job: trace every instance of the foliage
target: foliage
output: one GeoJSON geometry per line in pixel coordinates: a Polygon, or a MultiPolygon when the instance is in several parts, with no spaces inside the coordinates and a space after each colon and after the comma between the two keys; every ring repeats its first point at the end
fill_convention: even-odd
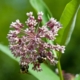
{"type": "MultiPolygon", "coordinates": [[[[75,24],[76,24],[76,19],[78,14],[78,10],[79,10],[79,0],[72,0],[65,7],[63,11],[59,21],[60,21],[63,27],[63,28],[59,31],[59,35],[57,36],[57,39],[55,40],[55,42],[59,43],[64,45],[68,45],[69,42],[70,42],[72,34],[75,27],[76,27],[75,24]]],[[[3,38],[6,37],[6,34],[7,34],[9,28],[5,26],[10,26],[8,24],[10,24],[12,20],[15,20],[17,17],[18,16],[20,19],[24,20],[25,18],[23,19],[23,16],[21,17],[21,16],[20,17],[18,15],[21,12],[21,15],[23,15],[26,12],[26,8],[25,7],[22,7],[22,9],[18,8],[17,9],[15,8],[15,9],[13,9],[15,7],[11,6],[11,2],[9,1],[9,3],[5,1],[2,2],[3,3],[5,2],[5,7],[7,3],[8,5],[10,5],[10,9],[9,6],[7,6],[9,11],[8,13],[6,13],[6,11],[4,11],[2,12],[3,14],[0,13],[2,16],[1,18],[3,18],[2,23],[0,24],[0,36],[2,37],[0,38],[0,50],[1,50],[1,54],[2,52],[9,56],[9,57],[12,58],[13,60],[16,60],[18,62],[18,59],[15,59],[11,53],[7,46],[2,45],[2,43],[9,44],[7,43],[7,39],[3,38]],[[11,20],[8,20],[8,17],[12,17],[12,18],[10,18],[11,20]],[[8,16],[4,16],[5,15],[5,13],[8,14],[8,16]],[[24,11],[24,13],[21,12],[21,10],[23,10],[24,11]],[[6,25],[4,24],[3,23],[6,22],[6,25]],[[17,15],[14,17],[14,14],[17,15]],[[5,28],[5,31],[4,31],[4,28],[5,28]],[[13,15],[13,18],[12,15],[13,15]],[[7,18],[7,19],[4,18],[7,18]],[[19,11],[17,12],[17,11],[19,11]],[[16,13],[18,13],[16,14],[16,13]],[[6,20],[4,21],[4,20],[6,20]],[[3,33],[3,32],[5,32],[3,33]],[[3,34],[1,35],[1,34],[3,34]],[[19,9],[20,9],[20,10],[19,9]]],[[[50,80],[56,79],[56,80],[59,80],[59,77],[50,69],[51,68],[44,64],[42,65],[43,71],[38,73],[37,72],[31,70],[31,67],[29,71],[30,71],[31,75],[30,77],[33,75],[35,77],[34,80],[36,79],[38,79],[38,80],[44,80],[45,79],[45,80],[49,80],[50,79],[50,80]],[[43,77],[43,76],[45,76],[43,77]]],[[[30,3],[32,6],[38,12],[38,11],[43,11],[44,14],[44,17],[43,17],[43,23],[44,23],[49,20],[50,17],[52,17],[52,14],[45,3],[43,2],[43,0],[30,0],[30,3]]],[[[23,0],[23,2],[25,5],[26,6],[27,4],[25,4],[25,2],[27,3],[29,3],[28,1],[23,0]]],[[[76,77],[75,80],[79,80],[80,76],[76,77]]],[[[4,10],[4,6],[2,5],[2,6],[0,6],[0,8],[3,7],[4,10]]],[[[28,79],[31,79],[28,77],[28,79]]],[[[51,42],[53,44],[53,42],[51,42]]],[[[59,56],[61,56],[60,54],[59,56]]],[[[29,65],[32,66],[32,65],[29,65]]],[[[58,2],[58,3],[60,3],[58,2]]],[[[27,6],[27,7],[29,7],[27,6]]],[[[5,58],[3,57],[3,58],[5,58]]],[[[33,79],[33,77],[32,78],[33,79]]],[[[8,0],[7,0],[8,1],[8,0]]],[[[13,1],[14,2],[14,1],[13,1]]],[[[16,1],[15,1],[16,2],[16,1]]],[[[13,5],[14,5],[14,4],[13,5]]],[[[20,5],[19,5],[20,6],[20,5]]],[[[57,6],[58,6],[58,5],[57,6]]],[[[31,6],[30,6],[31,7],[31,6]]],[[[28,8],[29,9],[29,8],[28,8]]],[[[31,10],[30,10],[31,11],[31,10]]],[[[34,10],[33,10],[34,11],[34,10]]],[[[25,15],[24,15],[25,16],[25,15]]],[[[27,78],[26,79],[27,79],[27,78]]]]}

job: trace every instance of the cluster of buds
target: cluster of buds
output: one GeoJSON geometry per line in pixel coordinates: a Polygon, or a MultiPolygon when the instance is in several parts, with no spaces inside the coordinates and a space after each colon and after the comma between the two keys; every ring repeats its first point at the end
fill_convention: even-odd
{"type": "Polygon", "coordinates": [[[35,17],[34,17],[32,12],[28,12],[30,13],[27,13],[28,18],[26,22],[25,20],[25,22],[27,26],[26,30],[25,28],[24,30],[24,25],[18,20],[15,21],[17,22],[12,22],[10,26],[10,27],[15,29],[11,30],[10,30],[7,37],[9,42],[10,49],[12,53],[15,57],[20,57],[20,65],[22,69],[22,71],[25,71],[25,69],[27,73],[29,66],[29,64],[33,64],[33,65],[32,69],[35,70],[40,71],[42,70],[40,66],[43,61],[48,60],[49,60],[51,64],[56,64],[57,61],[55,60],[55,56],[53,55],[52,50],[61,51],[59,52],[64,53],[65,47],[66,46],[61,46],[58,44],[56,45],[48,43],[45,39],[52,40],[52,41],[56,39],[55,37],[59,34],[57,34],[59,29],[61,28],[61,24],[58,22],[53,18],[52,18],[46,23],[42,26],[41,25],[43,13],[42,12],[38,12],[38,16],[36,20],[35,17]]]}

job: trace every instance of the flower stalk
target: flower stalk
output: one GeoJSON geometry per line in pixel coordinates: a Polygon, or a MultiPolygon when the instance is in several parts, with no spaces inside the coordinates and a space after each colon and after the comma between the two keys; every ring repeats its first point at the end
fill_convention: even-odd
{"type": "Polygon", "coordinates": [[[64,80],[63,77],[62,71],[60,63],[60,61],[58,61],[57,66],[60,78],[60,80],[64,80]]]}

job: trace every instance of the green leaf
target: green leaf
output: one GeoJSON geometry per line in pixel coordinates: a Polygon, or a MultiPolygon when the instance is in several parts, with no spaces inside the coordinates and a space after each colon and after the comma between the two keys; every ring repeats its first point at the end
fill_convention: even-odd
{"type": "Polygon", "coordinates": [[[50,11],[46,5],[43,1],[44,0],[30,0],[30,2],[33,7],[37,12],[42,11],[44,13],[43,18],[43,23],[45,23],[50,19],[48,18],[52,16],[52,15],[50,11]]]}
{"type": "MultiPolygon", "coordinates": [[[[43,68],[43,71],[39,72],[35,71],[32,70],[32,65],[30,65],[30,67],[29,72],[33,75],[39,80],[55,80],[53,79],[59,80],[59,78],[56,74],[55,75],[53,71],[44,64],[43,63],[41,67],[43,68]]],[[[19,59],[17,59],[13,56],[11,52],[8,48],[8,47],[1,44],[0,45],[0,50],[14,60],[17,60],[15,61],[19,62],[19,59]]]]}
{"type": "Polygon", "coordinates": [[[80,75],[77,75],[74,80],[80,80],[80,75]]]}
{"type": "MultiPolygon", "coordinates": [[[[42,21],[44,25],[46,23],[52,15],[45,3],[44,4],[43,0],[30,0],[30,2],[33,7],[37,12],[42,11],[44,13],[43,17],[43,21],[42,21]]],[[[53,44],[53,42],[49,40],[46,41],[49,42],[51,44],[53,44]]],[[[56,57],[56,54],[54,50],[53,52],[55,55],[56,57]]]]}
{"type": "Polygon", "coordinates": [[[61,23],[63,27],[59,32],[59,36],[57,36],[56,42],[60,44],[67,45],[69,42],[71,38],[71,36],[75,26],[77,14],[79,9],[79,2],[78,1],[80,0],[71,0],[66,6],[62,14],[60,19],[60,23],[61,23]]]}

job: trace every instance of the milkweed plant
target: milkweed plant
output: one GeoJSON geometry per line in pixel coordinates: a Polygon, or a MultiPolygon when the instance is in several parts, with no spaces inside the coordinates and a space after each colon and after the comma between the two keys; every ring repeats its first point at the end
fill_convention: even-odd
{"type": "MultiPolygon", "coordinates": [[[[55,44],[54,40],[55,41],[57,36],[61,36],[62,36],[63,32],[61,35],[59,35],[58,31],[62,30],[63,29],[64,31],[64,26],[65,28],[71,19],[69,19],[65,25],[65,22],[64,24],[65,17],[63,18],[63,16],[68,14],[69,16],[69,14],[66,9],[71,3],[72,5],[72,2],[76,2],[78,0],[72,0],[66,7],[64,11],[60,20],[61,21],[57,21],[55,18],[51,17],[50,17],[48,21],[45,21],[47,22],[43,24],[42,22],[44,22],[44,18],[43,16],[47,17],[43,10],[44,9],[39,8],[35,7],[37,4],[36,5],[37,1],[35,0],[36,1],[32,0],[30,0],[32,5],[35,9],[36,9],[38,13],[37,14],[37,18],[35,18],[34,14],[33,16],[33,12],[28,12],[26,13],[27,17],[28,17],[26,21],[25,20],[26,27],[24,27],[23,22],[22,24],[18,18],[14,23],[13,21],[10,25],[10,28],[12,28],[7,35],[7,38],[9,42],[9,47],[12,53],[16,58],[18,57],[20,58],[19,62],[20,68],[20,72],[23,73],[27,73],[29,68],[30,63],[32,66],[33,64],[32,69],[32,70],[40,72],[44,71],[43,67],[41,67],[41,64],[48,61],[50,64],[51,65],[56,66],[54,65],[58,65],[58,71],[60,76],[60,80],[63,80],[64,74],[63,73],[61,69],[60,62],[59,58],[61,57],[57,56],[56,57],[53,51],[55,51],[56,55],[58,54],[57,53],[61,54],[65,52],[65,44],[62,45],[56,42],[55,44]],[[35,2],[35,5],[33,5],[34,3],[32,3],[33,1],[35,2]],[[62,18],[63,20],[62,22],[62,18]]],[[[40,3],[44,5],[41,6],[44,8],[45,5],[45,9],[48,11],[47,7],[43,2],[39,0],[40,3]]],[[[64,78],[66,80],[71,80],[73,79],[68,79],[66,78],[68,77],[64,78]]],[[[72,18],[74,16],[76,16],[72,14],[72,18]]],[[[75,9],[76,13],[77,12],[76,10],[78,9],[75,9]]],[[[75,13],[74,10],[73,13],[75,13]]],[[[73,6],[75,6],[74,4],[73,6]]],[[[65,32],[64,34],[66,34],[65,32]]],[[[67,41],[67,38],[66,39],[67,41]]]]}

